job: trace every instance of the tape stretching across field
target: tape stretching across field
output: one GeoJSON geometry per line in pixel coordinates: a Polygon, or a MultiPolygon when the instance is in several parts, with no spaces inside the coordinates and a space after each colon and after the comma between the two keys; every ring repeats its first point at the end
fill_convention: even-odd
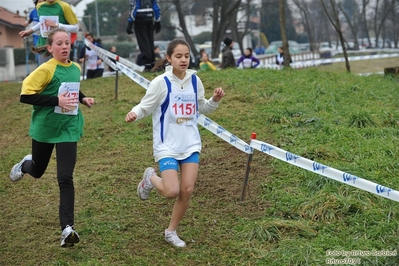
{"type": "MultiPolygon", "coordinates": [[[[301,68],[317,66],[327,64],[329,64],[341,62],[345,62],[345,57],[341,57],[339,58],[319,59],[315,60],[299,61],[291,63],[290,66],[293,68],[301,68]]],[[[372,55],[356,56],[352,56],[348,57],[348,61],[358,61],[363,60],[378,59],[395,57],[399,57],[399,53],[394,53],[392,54],[382,54],[372,55]]],[[[265,66],[265,68],[278,69],[282,69],[282,67],[274,64],[270,64],[265,66]]]]}
{"type": "MultiPolygon", "coordinates": [[[[198,123],[211,132],[238,149],[248,154],[253,154],[254,149],[258,150],[266,154],[296,166],[312,172],[335,180],[392,200],[399,202],[399,192],[393,189],[384,186],[341,171],[311,160],[307,159],[286,151],[267,143],[254,139],[248,144],[231,133],[204,115],[200,114],[198,118],[198,123]]],[[[120,62],[121,57],[114,65],[127,76],[145,89],[149,87],[150,82],[128,66],[120,62]]],[[[93,46],[88,46],[92,49],[96,51],[97,55],[103,59],[106,63],[106,57],[110,57],[109,52],[99,47],[94,46],[89,42],[93,46]]]]}
{"type": "Polygon", "coordinates": [[[253,148],[271,156],[296,166],[318,174],[355,187],[369,192],[395,201],[399,202],[399,192],[392,189],[384,186],[341,171],[308,159],[299,156],[276,147],[267,143],[256,140],[251,140],[250,144],[253,148]]]}
{"type": "Polygon", "coordinates": [[[144,66],[140,66],[132,62],[104,49],[95,45],[91,42],[89,40],[85,39],[85,45],[89,47],[90,49],[94,50],[101,59],[112,68],[116,70],[116,66],[115,64],[111,59],[118,61],[128,67],[135,70],[140,72],[144,70],[144,66]]]}

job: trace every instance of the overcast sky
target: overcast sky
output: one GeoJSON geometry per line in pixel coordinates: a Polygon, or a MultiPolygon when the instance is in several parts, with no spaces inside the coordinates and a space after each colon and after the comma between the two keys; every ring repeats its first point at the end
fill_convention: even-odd
{"type": "MultiPolygon", "coordinates": [[[[7,9],[12,12],[16,12],[18,9],[21,15],[22,15],[24,10],[28,10],[33,8],[34,4],[33,0],[1,0],[0,2],[0,6],[1,6],[7,9]]],[[[83,0],[76,6],[71,6],[78,17],[82,17],[86,8],[86,4],[93,2],[95,0],[83,0]]]]}

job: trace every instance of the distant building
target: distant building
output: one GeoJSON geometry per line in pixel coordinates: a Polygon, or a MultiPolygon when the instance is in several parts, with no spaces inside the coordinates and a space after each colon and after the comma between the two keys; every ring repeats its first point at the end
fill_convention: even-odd
{"type": "Polygon", "coordinates": [[[25,29],[23,24],[26,18],[17,13],[10,12],[10,11],[0,6],[0,48],[8,47],[19,48],[24,48],[24,39],[19,36],[19,32],[25,29]]]}

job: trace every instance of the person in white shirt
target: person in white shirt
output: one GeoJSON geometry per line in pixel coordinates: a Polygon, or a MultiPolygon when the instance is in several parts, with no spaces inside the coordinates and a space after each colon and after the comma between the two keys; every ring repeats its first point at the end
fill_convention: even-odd
{"type": "Polygon", "coordinates": [[[140,199],[147,200],[151,190],[155,187],[161,195],[167,198],[177,198],[172,213],[171,219],[168,227],[165,231],[165,240],[177,247],[185,247],[186,243],[177,236],[176,230],[188,208],[199,170],[199,156],[202,147],[201,140],[197,124],[197,118],[200,113],[205,114],[215,110],[224,95],[223,89],[219,87],[215,89],[212,97],[207,100],[204,95],[204,88],[200,78],[195,75],[196,71],[188,69],[190,62],[190,49],[186,41],[179,39],[173,39],[168,46],[165,58],[157,61],[153,69],[154,70],[168,63],[165,73],[158,76],[151,82],[145,95],[139,104],[132,108],[125,118],[126,122],[136,121],[152,114],[153,128],[153,148],[155,161],[158,162],[161,178],[157,175],[155,169],[150,167],[145,170],[142,181],[138,185],[137,192],[140,199]],[[180,181],[179,185],[178,171],[180,166],[180,181]]]}
{"type": "MultiPolygon", "coordinates": [[[[276,64],[280,66],[284,66],[284,49],[281,45],[281,47],[278,47],[278,54],[276,56],[276,64]]],[[[290,59],[290,63],[292,63],[291,57],[290,59]]]]}
{"type": "MultiPolygon", "coordinates": [[[[81,49],[78,61],[81,63],[85,63],[85,68],[87,69],[86,73],[86,77],[87,79],[91,79],[101,77],[103,76],[104,68],[104,64],[102,60],[97,54],[96,52],[89,47],[85,46],[81,49]]],[[[101,47],[102,49],[101,41],[94,39],[94,36],[90,33],[86,33],[85,38],[96,46],[101,47]]]]}

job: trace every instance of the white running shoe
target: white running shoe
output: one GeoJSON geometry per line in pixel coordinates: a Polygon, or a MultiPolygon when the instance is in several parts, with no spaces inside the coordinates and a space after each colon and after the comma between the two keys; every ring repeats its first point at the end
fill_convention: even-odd
{"type": "Polygon", "coordinates": [[[61,247],[70,247],[74,246],[74,244],[79,242],[79,236],[77,233],[71,226],[67,225],[63,231],[61,237],[61,247]]]}
{"type": "Polygon", "coordinates": [[[171,231],[165,230],[165,240],[173,245],[173,246],[178,247],[186,247],[186,243],[178,237],[176,231],[171,231]]]}
{"type": "Polygon", "coordinates": [[[146,200],[149,198],[149,194],[153,188],[153,186],[150,180],[150,178],[155,172],[154,168],[150,167],[147,167],[144,172],[142,181],[138,184],[137,191],[137,193],[140,199],[145,200],[146,200]]]}
{"type": "Polygon", "coordinates": [[[24,173],[22,171],[22,165],[25,161],[30,160],[32,160],[32,155],[28,154],[30,155],[27,155],[18,163],[14,165],[10,172],[10,179],[14,182],[19,181],[24,175],[24,173]]]}

